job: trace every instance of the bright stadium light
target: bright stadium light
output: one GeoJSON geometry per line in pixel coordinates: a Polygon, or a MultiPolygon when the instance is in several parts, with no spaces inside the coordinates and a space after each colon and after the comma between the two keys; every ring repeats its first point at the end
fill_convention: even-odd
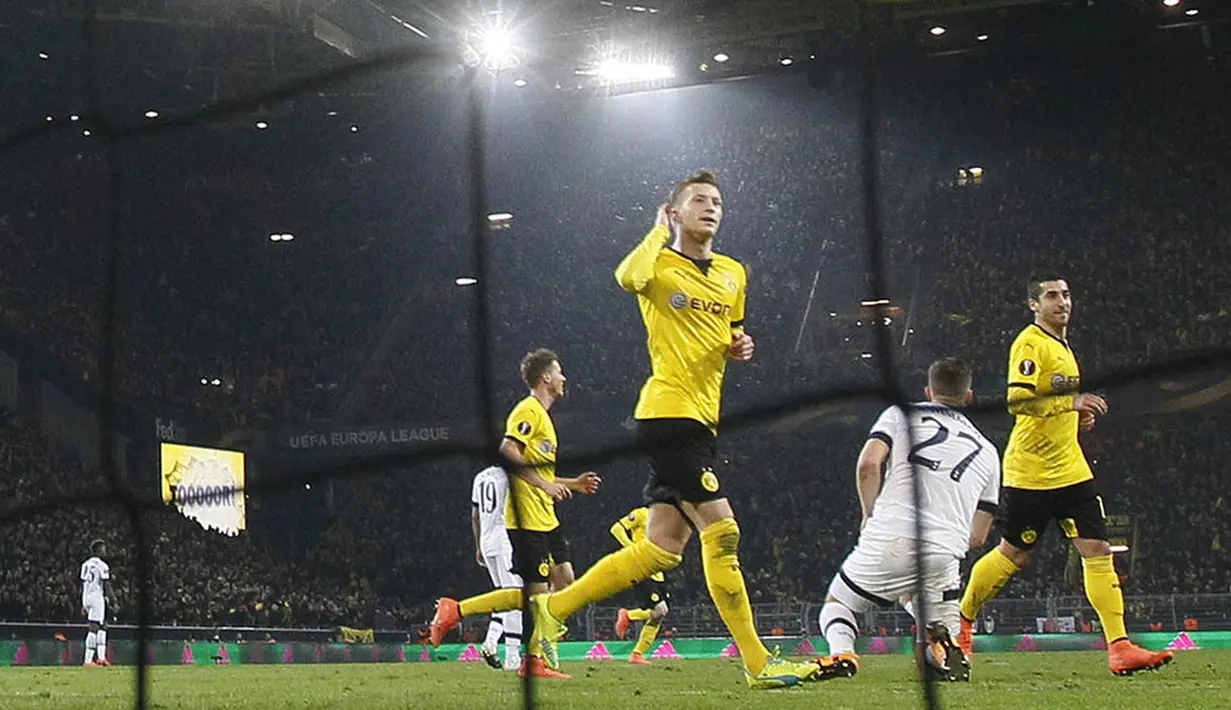
{"type": "Polygon", "coordinates": [[[221,380],[218,378],[213,378],[210,383],[212,385],[216,387],[221,386],[221,380]]]}
{"type": "Polygon", "coordinates": [[[789,56],[785,56],[779,59],[780,65],[785,66],[791,66],[794,62],[793,58],[789,56]]]}
{"type": "Polygon", "coordinates": [[[70,121],[77,122],[80,118],[80,116],[76,114],[73,114],[69,116],[70,120],[70,121]]]}
{"type": "Polygon", "coordinates": [[[1180,5],[1180,0],[1163,0],[1162,4],[1167,7],[1176,7],[1180,5]]]}
{"type": "Polygon", "coordinates": [[[496,25],[480,31],[475,48],[484,67],[497,72],[519,64],[519,58],[515,52],[514,39],[512,34],[507,27],[496,25]]]}
{"type": "Polygon", "coordinates": [[[38,56],[41,60],[45,60],[49,59],[49,55],[44,52],[40,52],[39,51],[38,56]]]}
{"type": "Polygon", "coordinates": [[[979,34],[976,38],[978,41],[983,42],[988,40],[989,39],[989,35],[985,34],[979,34]]]}
{"type": "Polygon", "coordinates": [[[201,378],[199,383],[203,386],[208,386],[209,382],[207,378],[201,378]]]}
{"type": "Polygon", "coordinates": [[[268,122],[262,120],[255,123],[255,127],[259,130],[266,130],[269,126],[268,122]]]}
{"type": "Polygon", "coordinates": [[[513,216],[511,213],[505,212],[498,213],[488,214],[487,219],[489,223],[494,224],[504,223],[512,220],[513,216]]]}
{"type": "Polygon", "coordinates": [[[726,52],[720,52],[713,55],[713,60],[718,63],[723,63],[729,61],[730,57],[726,52]]]}
{"type": "Polygon", "coordinates": [[[513,85],[518,88],[522,88],[528,85],[527,79],[522,78],[518,78],[513,81],[513,85]]]}
{"type": "Polygon", "coordinates": [[[646,82],[670,80],[676,77],[676,71],[669,65],[656,63],[637,63],[614,61],[602,61],[593,70],[577,72],[580,74],[596,76],[603,81],[612,84],[646,82]]]}
{"type": "Polygon", "coordinates": [[[1191,17],[1199,15],[1199,10],[1195,8],[1191,8],[1185,11],[1185,15],[1191,17]]]}
{"type": "Polygon", "coordinates": [[[455,279],[455,284],[458,286],[469,286],[477,284],[477,279],[472,277],[460,277],[455,279]]]}
{"type": "Polygon", "coordinates": [[[153,119],[158,118],[159,114],[156,110],[149,110],[144,113],[145,118],[149,119],[153,119]]]}
{"type": "Polygon", "coordinates": [[[929,31],[933,36],[939,36],[943,35],[948,31],[945,27],[937,25],[932,27],[929,31]]]}

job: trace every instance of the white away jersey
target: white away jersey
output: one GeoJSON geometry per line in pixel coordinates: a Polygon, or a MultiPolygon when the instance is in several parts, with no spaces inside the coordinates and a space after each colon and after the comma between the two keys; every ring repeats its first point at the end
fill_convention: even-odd
{"type": "Polygon", "coordinates": [[[80,571],[80,580],[83,584],[82,599],[85,606],[87,600],[103,600],[103,582],[110,579],[109,566],[99,558],[95,556],[84,562],[80,571]]]}
{"type": "Polygon", "coordinates": [[[890,446],[881,492],[874,505],[872,514],[861,533],[860,540],[884,540],[916,537],[912,480],[918,472],[923,541],[961,558],[967,553],[974,514],[978,508],[994,513],[998,501],[1001,473],[998,451],[959,410],[935,403],[923,402],[912,404],[908,418],[897,406],[885,409],[868,436],[883,441],[890,446]]]}
{"type": "Polygon", "coordinates": [[[506,528],[505,512],[508,489],[508,478],[506,472],[500,467],[492,466],[481,471],[474,477],[471,500],[478,511],[480,527],[480,551],[485,556],[512,555],[512,548],[506,528]]]}

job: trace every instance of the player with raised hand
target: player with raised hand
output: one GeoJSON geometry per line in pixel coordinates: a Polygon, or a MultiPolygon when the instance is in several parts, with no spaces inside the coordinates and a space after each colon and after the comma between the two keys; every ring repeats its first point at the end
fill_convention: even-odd
{"type": "Polygon", "coordinates": [[[961,603],[962,627],[959,642],[968,656],[973,652],[973,622],[981,608],[1026,564],[1050,522],[1054,519],[1082,558],[1085,593],[1100,619],[1108,647],[1108,665],[1116,676],[1157,669],[1173,659],[1171,651],[1153,652],[1135,645],[1128,639],[1124,619],[1124,602],[1107,537],[1103,502],[1078,440],[1078,430],[1089,430],[1108,409],[1106,401],[1097,394],[1080,392],[1080,371],[1067,339],[1073,304],[1068,283],[1058,276],[1031,279],[1028,285],[1028,304],[1035,321],[1020,332],[1011,346],[1008,367],[1008,409],[1016,418],[1004,456],[1002,541],[975,564],[961,603]]]}
{"type": "Polygon", "coordinates": [[[85,642],[84,666],[110,666],[106,653],[107,633],[105,615],[108,596],[107,592],[111,578],[109,565],[101,558],[107,555],[104,540],[93,540],[90,545],[91,557],[82,564],[79,576],[83,586],[82,593],[82,610],[88,621],[88,631],[85,642]]]}
{"type": "Polygon", "coordinates": [[[740,650],[748,684],[756,689],[789,686],[812,678],[820,671],[814,663],[792,663],[770,654],[758,637],[738,555],[741,532],[715,467],[721,392],[727,359],[746,361],[754,355],[754,341],[744,330],[746,271],[741,262],[713,251],[713,241],[722,221],[724,205],[715,173],[703,169],[676,184],[651,229],[614,271],[622,289],[636,295],[646,332],[652,373],[641,391],[635,413],[639,445],[650,458],[653,472],[643,494],[649,510],[646,539],[603,557],[569,588],[529,599],[535,626],[530,646],[539,645],[552,665],[551,643],[567,631],[563,621],[586,605],[606,599],[678,564],[695,528],[700,534],[704,574],[711,597],[740,650]]]}
{"type": "MultiPolygon", "coordinates": [[[[1000,465],[996,448],[960,410],[972,401],[970,366],[954,357],[933,362],[928,371],[927,401],[911,405],[906,412],[895,406],[883,411],[871,430],[858,459],[856,480],[863,521],[858,541],[832,581],[819,621],[831,655],[817,659],[823,678],[853,676],[859,667],[854,645],[857,634],[857,616],[878,607],[889,607],[906,595],[914,596],[921,580],[927,619],[916,619],[920,628],[926,627],[925,661],[929,672],[944,680],[969,680],[969,662],[950,637],[950,631],[960,628],[958,602],[961,587],[959,567],[968,550],[984,545],[998,504],[1000,465]],[[916,485],[922,508],[916,510],[916,485]]],[[[919,606],[912,600],[904,605],[915,616],[919,606]]]]}
{"type": "MultiPolygon", "coordinates": [[[[505,522],[512,545],[514,569],[533,594],[563,588],[573,582],[574,574],[567,541],[561,532],[555,510],[555,502],[569,498],[575,493],[591,494],[597,491],[602,479],[589,471],[576,478],[557,478],[555,468],[559,441],[549,409],[565,395],[565,377],[558,357],[552,350],[538,349],[526,354],[521,363],[521,376],[531,392],[515,405],[508,417],[500,452],[514,466],[509,495],[505,508],[505,522]]],[[[522,608],[523,592],[518,588],[503,588],[459,601],[448,597],[440,598],[430,628],[430,642],[438,647],[445,635],[459,624],[463,616],[498,613],[522,608]]],[[[539,651],[531,646],[520,672],[543,677],[564,678],[568,676],[544,665],[539,651]]]]}

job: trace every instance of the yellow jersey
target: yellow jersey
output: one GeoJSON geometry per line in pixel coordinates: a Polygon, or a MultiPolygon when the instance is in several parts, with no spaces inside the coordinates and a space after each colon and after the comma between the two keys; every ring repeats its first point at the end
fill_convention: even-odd
{"type": "MultiPolygon", "coordinates": [[[[536,470],[545,480],[554,481],[558,441],[554,424],[547,410],[537,398],[531,395],[521,400],[511,411],[506,421],[505,437],[522,444],[523,455],[528,464],[536,466],[536,470]]],[[[557,528],[559,523],[551,496],[516,475],[511,475],[512,486],[506,502],[505,513],[506,529],[517,529],[519,520],[514,514],[515,504],[520,518],[520,529],[532,531],[548,532],[557,528]]]]}
{"type": "MultiPolygon", "coordinates": [[[[610,533],[615,537],[622,547],[630,546],[645,539],[648,522],[648,508],[643,506],[634,509],[614,523],[610,529],[610,533]]],[[[662,583],[665,579],[662,571],[651,575],[650,579],[662,583]]]]}
{"type": "Polygon", "coordinates": [[[638,419],[684,418],[699,421],[716,434],[728,350],[734,334],[743,330],[747,279],[745,267],[736,260],[716,252],[710,260],[694,260],[666,247],[672,236],[665,226],[655,226],[614,271],[621,288],[638,295],[638,303],[645,327],[652,374],[641,390],[634,416],[638,419]]]}
{"type": "Polygon", "coordinates": [[[1031,324],[1021,331],[1013,343],[1010,351],[1007,382],[1009,411],[1015,415],[1015,422],[1004,454],[1003,485],[1022,489],[1049,490],[1076,484],[1094,478],[1078,442],[1079,414],[1072,409],[1080,384],[1080,373],[1077,361],[1067,342],[1051,334],[1036,324],[1031,324]]]}

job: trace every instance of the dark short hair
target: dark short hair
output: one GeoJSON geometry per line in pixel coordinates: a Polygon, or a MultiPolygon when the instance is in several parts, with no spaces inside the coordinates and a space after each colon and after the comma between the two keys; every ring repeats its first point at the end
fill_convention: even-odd
{"type": "Polygon", "coordinates": [[[90,549],[91,553],[95,555],[99,555],[105,547],[105,542],[101,539],[94,539],[90,544],[90,549]]]}
{"type": "Polygon", "coordinates": [[[1046,274],[1044,275],[1032,277],[1027,284],[1028,300],[1038,300],[1041,296],[1043,292],[1042,284],[1046,282],[1055,281],[1066,281],[1065,277],[1053,274],[1046,274]]]}
{"type": "Polygon", "coordinates": [[[520,369],[523,380],[532,390],[542,376],[550,367],[552,363],[560,361],[557,355],[552,349],[538,348],[527,353],[523,358],[520,365],[520,369]]]}
{"type": "Polygon", "coordinates": [[[719,185],[716,173],[712,170],[708,169],[700,169],[675,184],[669,196],[669,204],[675,205],[680,196],[688,185],[697,184],[707,184],[718,188],[719,185]]]}
{"type": "Polygon", "coordinates": [[[963,397],[970,389],[972,382],[972,370],[970,365],[963,360],[955,357],[947,357],[933,362],[928,369],[928,385],[933,395],[955,398],[963,397]]]}

